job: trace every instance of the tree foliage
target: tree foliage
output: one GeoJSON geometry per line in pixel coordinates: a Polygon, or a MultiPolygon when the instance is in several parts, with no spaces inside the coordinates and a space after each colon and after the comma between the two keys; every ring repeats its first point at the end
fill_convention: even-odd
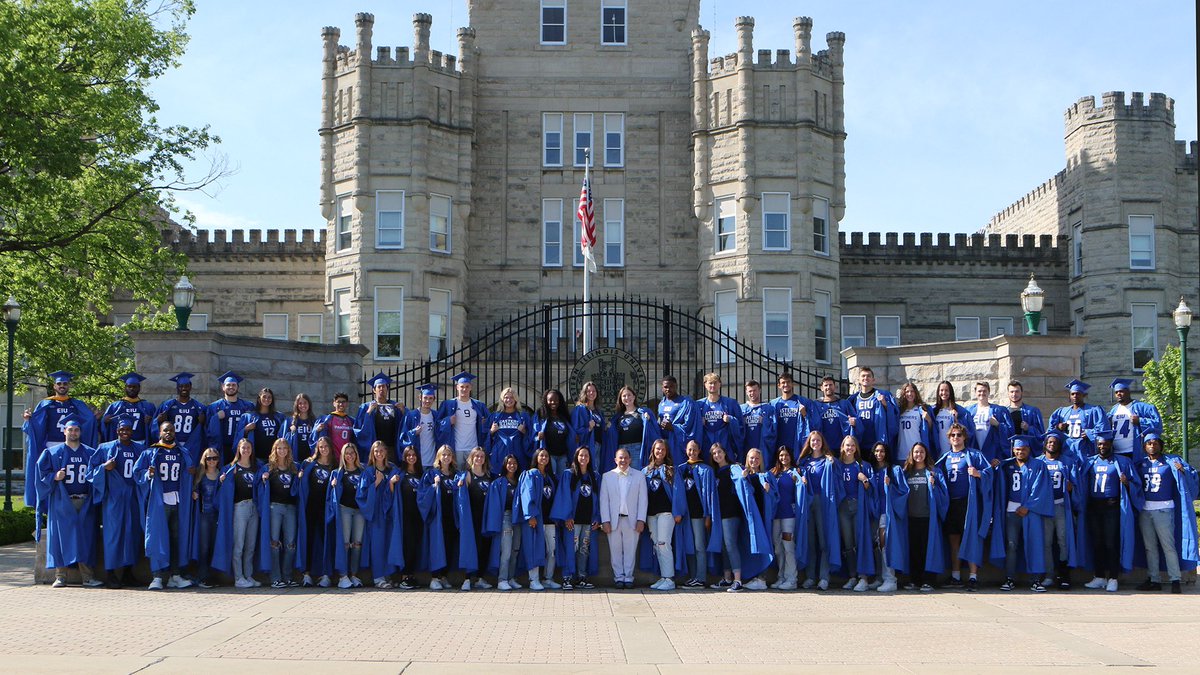
{"type": "MultiPolygon", "coordinates": [[[[1158,360],[1149,362],[1144,366],[1143,383],[1145,401],[1156,406],[1161,414],[1164,428],[1163,438],[1165,451],[1182,454],[1181,364],[1181,352],[1178,346],[1169,345],[1158,360]]],[[[1200,438],[1200,401],[1196,401],[1189,397],[1189,420],[1188,433],[1189,445],[1195,447],[1200,438]]],[[[1189,387],[1195,380],[1189,376],[1188,381],[1189,387]]],[[[1189,393],[1193,392],[1195,388],[1189,388],[1189,393]]]]}
{"type": "Polygon", "coordinates": [[[23,307],[18,333],[18,379],[37,382],[47,372],[63,368],[81,375],[74,392],[84,397],[108,398],[120,391],[113,378],[131,365],[127,329],[169,325],[164,314],[172,284],[184,267],[183,257],[162,246],[160,228],[174,209],[172,193],[200,189],[219,175],[216,167],[196,181],[186,177],[182,163],[219,140],[207,130],[159,123],[149,87],[152,80],[177,65],[187,42],[184,26],[194,10],[191,0],[9,0],[0,3],[0,297],[15,296],[23,307]],[[141,306],[133,322],[120,328],[104,324],[115,294],[131,298],[141,306]]]}

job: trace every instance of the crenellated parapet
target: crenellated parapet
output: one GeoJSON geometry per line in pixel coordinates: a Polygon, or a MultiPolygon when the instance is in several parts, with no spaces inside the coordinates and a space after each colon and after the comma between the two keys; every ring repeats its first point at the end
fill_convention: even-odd
{"type": "Polygon", "coordinates": [[[968,265],[983,263],[1016,264],[1024,265],[1065,263],[1068,248],[1066,238],[1052,235],[1019,235],[926,233],[886,233],[872,232],[868,233],[852,232],[848,239],[845,232],[838,234],[842,263],[866,263],[926,265],[932,262],[968,265]]]}
{"type": "Polygon", "coordinates": [[[1102,94],[1100,107],[1096,105],[1095,96],[1084,96],[1065,110],[1064,117],[1068,137],[1077,128],[1085,125],[1116,120],[1131,120],[1161,122],[1174,126],[1174,100],[1161,93],[1151,93],[1147,104],[1143,92],[1132,92],[1127,103],[1125,92],[1119,91],[1110,91],[1102,94]]]}
{"type": "Polygon", "coordinates": [[[183,230],[163,230],[164,240],[172,249],[192,259],[215,257],[277,259],[281,257],[309,258],[314,259],[323,258],[326,250],[322,230],[273,229],[269,230],[198,230],[194,232],[183,230]]]}

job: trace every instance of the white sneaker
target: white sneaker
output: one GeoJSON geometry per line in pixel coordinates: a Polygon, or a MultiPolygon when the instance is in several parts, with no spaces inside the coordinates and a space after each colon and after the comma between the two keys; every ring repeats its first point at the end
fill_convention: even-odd
{"type": "Polygon", "coordinates": [[[801,588],[807,590],[814,588],[816,586],[816,582],[813,579],[809,578],[801,585],[801,588]]]}
{"type": "Polygon", "coordinates": [[[471,591],[472,587],[470,579],[469,578],[464,580],[463,584],[461,586],[461,591],[471,591]]]}
{"type": "Polygon", "coordinates": [[[854,589],[858,581],[857,577],[850,577],[841,589],[846,590],[850,590],[854,589]]]}
{"type": "Polygon", "coordinates": [[[778,590],[785,591],[797,590],[797,584],[794,580],[789,580],[782,583],[778,586],[778,590]]]}
{"type": "Polygon", "coordinates": [[[242,589],[254,587],[253,583],[249,580],[245,578],[238,578],[235,582],[234,586],[237,588],[242,588],[242,589]]]}
{"type": "Polygon", "coordinates": [[[502,591],[509,591],[513,589],[507,580],[499,580],[497,586],[497,590],[502,591]]]}
{"type": "Polygon", "coordinates": [[[247,577],[247,580],[253,585],[251,586],[257,588],[263,586],[263,583],[252,577],[247,577]]]}
{"type": "Polygon", "coordinates": [[[1105,591],[1110,592],[1118,592],[1118,578],[1112,578],[1108,580],[1105,591]]]}
{"type": "Polygon", "coordinates": [[[821,579],[817,585],[818,589],[822,591],[828,590],[829,586],[829,582],[828,579],[821,579]]]}
{"type": "Polygon", "coordinates": [[[331,578],[327,575],[322,575],[317,582],[317,586],[323,588],[327,588],[331,586],[331,578]]]}
{"type": "Polygon", "coordinates": [[[441,581],[437,578],[433,577],[430,582],[429,589],[432,590],[442,590],[443,588],[441,581]]]}
{"type": "Polygon", "coordinates": [[[1051,577],[1046,577],[1040,582],[1042,586],[1047,587],[1052,587],[1054,584],[1054,579],[1051,577]]]}
{"type": "Polygon", "coordinates": [[[191,587],[195,585],[191,580],[180,576],[176,575],[176,588],[182,589],[191,587]]]}
{"type": "Polygon", "coordinates": [[[165,588],[173,589],[178,587],[179,575],[172,575],[166,579],[165,588]]]}
{"type": "Polygon", "coordinates": [[[360,588],[364,585],[362,581],[359,577],[355,576],[351,576],[350,579],[351,583],[354,588],[360,588]]]}
{"type": "Polygon", "coordinates": [[[161,590],[164,588],[163,581],[161,577],[154,577],[148,586],[148,590],[161,590]]]}
{"type": "Polygon", "coordinates": [[[779,590],[782,584],[783,583],[781,579],[778,579],[768,587],[773,590],[779,590]]]}
{"type": "Polygon", "coordinates": [[[752,590],[759,591],[767,589],[767,583],[760,577],[755,577],[743,585],[748,590],[752,590]]]}
{"type": "Polygon", "coordinates": [[[1099,577],[1094,577],[1092,580],[1084,584],[1084,587],[1088,589],[1100,589],[1105,588],[1107,584],[1107,580],[1103,578],[1099,577]]]}
{"type": "Polygon", "coordinates": [[[665,578],[661,580],[657,590],[664,591],[668,591],[675,590],[676,586],[675,582],[670,578],[665,578]]]}
{"type": "Polygon", "coordinates": [[[508,582],[512,590],[519,590],[523,588],[523,585],[519,584],[515,579],[509,579],[508,582]]]}
{"type": "Polygon", "coordinates": [[[476,581],[474,583],[474,587],[478,589],[484,590],[488,590],[494,588],[491,584],[481,577],[476,581]]]}
{"type": "Polygon", "coordinates": [[[870,587],[866,579],[867,578],[859,578],[858,583],[851,589],[855,592],[864,592],[870,587]]]}
{"type": "Polygon", "coordinates": [[[339,580],[337,586],[340,589],[350,589],[353,584],[347,576],[342,576],[339,580]]]}
{"type": "Polygon", "coordinates": [[[549,579],[542,581],[543,586],[548,589],[557,590],[561,589],[562,585],[559,583],[549,579]]]}
{"type": "Polygon", "coordinates": [[[649,589],[655,590],[659,590],[661,586],[666,579],[661,577],[659,580],[650,585],[649,589]]]}
{"type": "Polygon", "coordinates": [[[528,588],[532,591],[540,591],[545,590],[545,588],[540,581],[536,580],[531,580],[528,588]]]}
{"type": "Polygon", "coordinates": [[[304,573],[303,577],[301,582],[303,587],[313,587],[313,581],[311,575],[308,573],[304,573]]]}
{"type": "Polygon", "coordinates": [[[877,579],[868,584],[868,590],[875,590],[879,588],[884,583],[881,579],[877,579]]]}
{"type": "Polygon", "coordinates": [[[898,587],[896,581],[892,580],[889,580],[884,582],[877,587],[877,592],[887,593],[896,592],[898,587]]]}

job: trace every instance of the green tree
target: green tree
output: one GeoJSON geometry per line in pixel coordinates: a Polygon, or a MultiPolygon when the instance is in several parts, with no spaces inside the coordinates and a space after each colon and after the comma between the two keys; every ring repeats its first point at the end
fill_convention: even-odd
{"type": "Polygon", "coordinates": [[[174,209],[173,193],[200,189],[221,175],[217,165],[197,181],[184,175],[183,160],[193,158],[218,139],[204,128],[160,124],[148,85],[178,62],[188,41],[184,28],[194,9],[191,0],[5,0],[0,3],[0,299],[15,296],[23,310],[18,334],[18,381],[39,382],[49,370],[68,369],[81,375],[74,392],[94,402],[120,393],[114,378],[131,365],[128,329],[170,326],[164,314],[173,281],[184,270],[184,258],[164,246],[161,231],[174,209]],[[114,294],[134,299],[141,306],[132,323],[122,327],[104,325],[114,294]]]}
{"type": "MultiPolygon", "coordinates": [[[[1157,361],[1151,361],[1144,366],[1143,383],[1145,401],[1156,406],[1161,414],[1164,428],[1163,438],[1165,452],[1182,454],[1181,433],[1182,426],[1181,393],[1181,351],[1177,346],[1169,345],[1157,361]]],[[[1189,442],[1193,447],[1200,438],[1200,415],[1197,410],[1199,401],[1194,402],[1189,398],[1189,415],[1188,432],[1189,442]]],[[[1194,378],[1188,377],[1189,386],[1194,382],[1194,378]]],[[[1189,393],[1195,390],[1190,388],[1189,393]]]]}

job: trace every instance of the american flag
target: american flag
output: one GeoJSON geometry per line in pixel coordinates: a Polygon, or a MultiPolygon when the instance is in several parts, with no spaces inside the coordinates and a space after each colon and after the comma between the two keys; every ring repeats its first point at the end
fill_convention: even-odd
{"type": "Polygon", "coordinates": [[[593,272],[597,269],[593,251],[596,241],[593,201],[590,186],[590,182],[586,177],[582,185],[578,208],[576,214],[580,222],[580,246],[588,271],[593,272]]]}

